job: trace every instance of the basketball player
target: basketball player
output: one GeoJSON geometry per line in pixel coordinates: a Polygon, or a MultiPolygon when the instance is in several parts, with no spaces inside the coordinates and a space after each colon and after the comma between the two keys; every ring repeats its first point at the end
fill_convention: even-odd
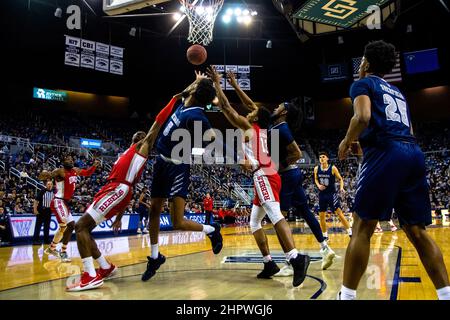
{"type": "Polygon", "coordinates": [[[319,190],[319,209],[320,223],[324,238],[328,241],[328,237],[326,221],[326,214],[329,208],[336,214],[337,214],[342,224],[351,238],[352,235],[352,231],[348,222],[343,214],[340,204],[339,196],[336,192],[335,182],[336,178],[339,180],[340,188],[340,193],[344,195],[344,181],[336,166],[332,165],[329,165],[329,155],[323,151],[319,153],[319,159],[320,165],[314,168],[314,181],[319,190]]]}
{"type": "Polygon", "coordinates": [[[179,142],[173,139],[173,133],[189,132],[190,136],[194,138],[194,125],[202,128],[201,137],[205,135],[213,136],[210,132],[211,126],[203,109],[216,98],[216,92],[212,82],[204,76],[199,76],[196,83],[183,92],[184,101],[166,123],[162,132],[157,141],[156,147],[159,154],[154,162],[153,171],[154,175],[152,183],[151,194],[150,226],[151,254],[148,258],[147,268],[140,279],[145,282],[155,275],[160,266],[165,262],[165,257],[159,253],[158,241],[160,221],[160,216],[165,201],[169,198],[171,218],[174,230],[179,230],[199,232],[204,232],[210,240],[214,254],[218,254],[222,249],[222,237],[219,224],[205,225],[184,218],[186,199],[190,182],[190,169],[191,149],[188,155],[182,154],[188,161],[183,161],[179,156],[179,150],[176,149],[179,142]],[[176,156],[171,155],[176,152],[176,156]]]}
{"type": "Polygon", "coordinates": [[[281,245],[286,255],[286,260],[290,262],[294,269],[293,286],[297,287],[304,281],[310,261],[310,256],[299,254],[295,246],[291,230],[280,209],[279,193],[281,188],[281,180],[270,157],[267,142],[267,129],[270,124],[271,112],[265,107],[257,107],[245,117],[238,114],[231,106],[220,85],[220,76],[211,66],[207,73],[215,83],[220,107],[226,117],[235,127],[244,131],[246,157],[244,167],[253,173],[255,193],[250,221],[250,227],[263,257],[264,265],[263,271],[256,276],[260,278],[270,278],[281,270],[271,258],[266,235],[260,223],[267,214],[273,225],[280,240],[281,245]]]}
{"type": "Polygon", "coordinates": [[[55,215],[59,225],[58,229],[50,246],[45,251],[46,254],[51,254],[57,257],[60,257],[62,262],[69,262],[71,261],[66,252],[68,243],[70,239],[75,226],[75,222],[69,209],[68,203],[72,198],[75,191],[77,179],[78,176],[88,177],[92,175],[100,164],[99,160],[95,160],[93,166],[88,169],[81,169],[74,166],[73,157],[69,155],[64,157],[63,164],[63,168],[56,169],[51,172],[43,170],[39,176],[39,180],[46,181],[54,178],[56,182],[56,193],[54,198],[51,203],[51,210],[55,215]],[[61,252],[56,251],[56,245],[62,241],[61,252]]]}
{"type": "Polygon", "coordinates": [[[79,282],[72,286],[66,288],[67,291],[82,291],[96,288],[102,285],[104,280],[112,276],[117,269],[115,265],[109,262],[100,252],[95,241],[92,237],[91,232],[98,225],[104,221],[116,216],[112,228],[116,233],[121,227],[121,219],[129,204],[133,195],[133,187],[140,179],[149,155],[160,129],[171,113],[176,102],[182,95],[175,95],[166,107],[160,112],[148,133],[140,131],[135,133],[133,137],[131,146],[118,158],[113,167],[107,180],[107,184],[95,195],[93,203],[89,206],[85,213],[75,226],[78,248],[82,261],[84,271],[79,282]],[[100,267],[97,271],[94,266],[94,259],[99,263],[100,267]]]}
{"type": "Polygon", "coordinates": [[[148,219],[150,207],[149,203],[147,201],[147,194],[148,188],[144,187],[141,192],[140,196],[139,197],[139,205],[138,210],[140,219],[137,231],[137,233],[144,233],[144,234],[148,233],[147,224],[148,226],[148,219]]]}
{"type": "MultiPolygon", "coordinates": [[[[292,131],[297,131],[301,123],[301,110],[293,104],[287,103],[282,103],[274,111],[272,115],[272,124],[269,130],[278,130],[279,134],[279,156],[280,162],[278,168],[278,172],[281,178],[282,185],[280,195],[280,205],[283,215],[286,216],[289,210],[294,207],[297,211],[303,217],[321,246],[322,262],[322,270],[326,270],[332,265],[335,255],[334,251],[329,247],[323,236],[319,223],[309,208],[306,195],[303,188],[303,175],[300,169],[296,164],[301,157],[301,151],[292,134],[292,131]]],[[[253,110],[257,107],[251,98],[247,96],[238,84],[233,73],[227,72],[227,79],[230,84],[238,95],[241,101],[248,109],[253,110]]],[[[286,261],[285,266],[274,276],[292,276],[293,270],[288,261],[286,261]]]]}
{"type": "Polygon", "coordinates": [[[351,143],[359,139],[364,155],[362,167],[359,177],[354,207],[354,233],[346,252],[343,284],[337,299],[346,300],[356,299],[356,292],[359,282],[367,267],[370,250],[370,240],[378,221],[390,220],[393,207],[404,231],[416,249],[424,266],[436,289],[438,298],[442,300],[450,300],[450,286],[447,272],[440,249],[424,228],[432,222],[429,189],[426,179],[424,155],[416,142],[413,132],[408,105],[400,90],[384,80],[383,76],[391,71],[395,64],[396,58],[395,47],[383,41],[374,41],[366,46],[360,69],[360,80],[351,85],[350,94],[354,107],[354,114],[346,135],[339,147],[339,159],[346,159],[351,143]]]}

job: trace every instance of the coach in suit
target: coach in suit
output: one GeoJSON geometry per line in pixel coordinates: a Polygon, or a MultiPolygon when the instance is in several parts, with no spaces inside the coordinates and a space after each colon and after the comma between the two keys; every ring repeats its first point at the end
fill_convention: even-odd
{"type": "Polygon", "coordinates": [[[33,243],[35,245],[40,245],[39,236],[42,224],[44,224],[44,244],[50,244],[49,232],[50,228],[51,216],[51,211],[50,206],[52,201],[54,197],[53,182],[48,180],[46,183],[46,188],[40,191],[39,192],[33,206],[34,214],[37,215],[35,228],[34,232],[33,243]]]}

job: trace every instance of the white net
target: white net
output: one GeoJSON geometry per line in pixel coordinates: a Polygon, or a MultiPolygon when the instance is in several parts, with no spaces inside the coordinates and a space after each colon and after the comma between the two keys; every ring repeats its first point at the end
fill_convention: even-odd
{"type": "Polygon", "coordinates": [[[184,12],[189,20],[190,27],[188,41],[195,44],[200,44],[205,46],[211,43],[213,39],[213,33],[215,21],[218,14],[222,8],[224,0],[179,0],[184,9],[184,12]]]}

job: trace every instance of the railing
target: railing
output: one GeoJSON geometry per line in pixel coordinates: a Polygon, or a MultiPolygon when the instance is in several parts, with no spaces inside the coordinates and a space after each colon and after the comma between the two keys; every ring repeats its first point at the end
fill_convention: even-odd
{"type": "Polygon", "coordinates": [[[37,189],[41,189],[45,187],[42,183],[28,176],[22,177],[21,172],[15,168],[13,166],[9,171],[10,176],[12,175],[20,179],[25,179],[26,184],[30,185],[35,188],[37,189]]]}
{"type": "Polygon", "coordinates": [[[43,162],[45,162],[45,156],[42,152],[38,151],[37,154],[36,153],[38,159],[39,159],[43,162]]]}
{"type": "Polygon", "coordinates": [[[243,201],[245,205],[250,205],[252,201],[251,197],[248,194],[239,184],[235,183],[233,183],[233,188],[234,186],[232,193],[233,193],[238,196],[237,197],[243,201]]]}
{"type": "Polygon", "coordinates": [[[6,170],[6,166],[5,162],[1,161],[0,162],[0,170],[1,168],[4,172],[6,170]]]}

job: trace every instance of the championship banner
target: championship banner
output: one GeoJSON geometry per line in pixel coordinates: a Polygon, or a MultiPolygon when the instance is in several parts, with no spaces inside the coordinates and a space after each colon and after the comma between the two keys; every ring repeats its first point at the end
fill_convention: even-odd
{"type": "Polygon", "coordinates": [[[95,70],[106,72],[109,72],[109,62],[110,46],[106,44],[98,42],[96,42],[96,53],[95,66],[95,70]]]}
{"type": "Polygon", "coordinates": [[[81,39],[79,38],[68,36],[66,34],[65,39],[66,48],[65,55],[65,64],[67,65],[79,67],[80,65],[80,51],[81,39]]]}
{"type": "Polygon", "coordinates": [[[92,69],[96,68],[95,67],[95,43],[96,42],[87,40],[81,39],[81,67],[92,69]]]}
{"type": "Polygon", "coordinates": [[[222,75],[221,82],[221,89],[229,91],[235,89],[226,81],[226,73],[231,72],[235,74],[238,83],[242,90],[247,91],[251,91],[251,81],[250,76],[251,70],[250,66],[236,65],[215,65],[214,67],[219,74],[222,75]]]}
{"type": "Polygon", "coordinates": [[[123,75],[124,71],[124,48],[93,41],[65,35],[66,50],[65,51],[65,65],[95,70],[103,72],[107,72],[118,75],[123,75]]]}
{"type": "Polygon", "coordinates": [[[111,46],[110,55],[110,73],[121,75],[123,75],[123,57],[124,49],[119,47],[111,46]]]}

